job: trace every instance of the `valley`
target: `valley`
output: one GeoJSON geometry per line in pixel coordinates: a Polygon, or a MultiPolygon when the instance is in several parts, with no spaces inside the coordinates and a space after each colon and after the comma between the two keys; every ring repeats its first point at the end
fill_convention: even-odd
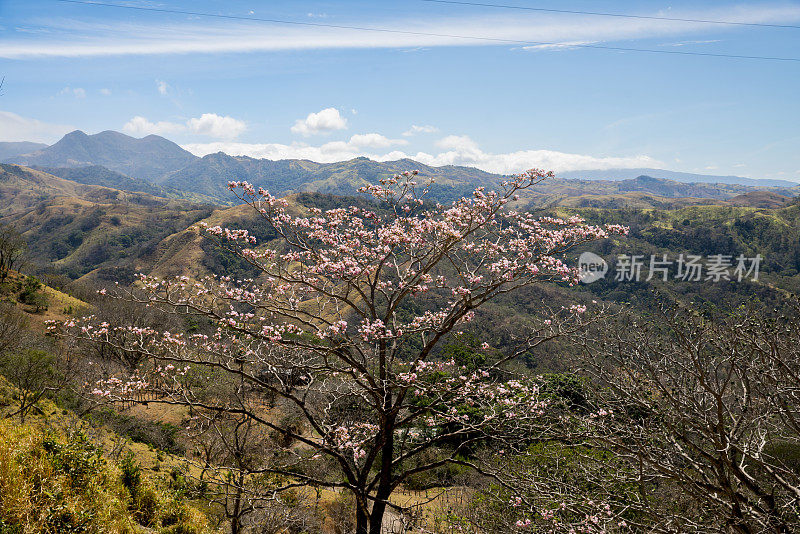
{"type": "MultiPolygon", "coordinates": [[[[332,411],[294,392],[324,396],[350,386],[339,374],[355,372],[334,362],[319,366],[293,346],[299,342],[312,353],[328,354],[327,335],[312,334],[319,325],[357,324],[363,306],[380,306],[337,269],[324,276],[337,281],[324,289],[291,275],[304,258],[291,255],[285,272],[261,262],[288,249],[289,233],[264,221],[278,213],[301,229],[319,219],[338,229],[344,213],[392,218],[392,204],[357,192],[365,183],[434,179],[430,193],[398,220],[426,220],[451,202],[481,206],[458,197],[475,188],[502,189],[506,177],[459,167],[428,167],[409,160],[381,163],[362,158],[333,164],[259,160],[217,154],[200,158],[186,156],[158,139],[128,147],[123,135],[70,136],[68,141],[11,158],[22,163],[0,163],[0,226],[15,231],[26,244],[24,260],[1,285],[6,339],[21,328],[31,332],[41,354],[60,353],[41,386],[23,386],[8,369],[0,397],[12,416],[28,402],[14,392],[39,387],[23,427],[0,426],[0,433],[20,432],[37,448],[50,439],[88,455],[101,443],[105,477],[122,477],[122,486],[101,486],[108,504],[130,525],[186,528],[185,532],[212,532],[232,494],[248,495],[259,514],[282,513],[282,525],[302,524],[333,533],[361,506],[338,487],[337,465],[309,453],[328,446],[324,428],[362,428],[360,393],[343,393],[343,407],[332,411]],[[274,287],[276,277],[290,284],[308,283],[326,298],[287,299],[281,291],[256,304],[260,289],[274,287]],[[263,450],[284,451],[269,478],[235,466],[232,455],[264,462],[263,450]],[[251,309],[290,317],[278,334],[252,330],[251,309]],[[236,345],[247,338],[259,355],[246,364],[224,352],[209,337],[236,345]],[[139,390],[117,391],[109,376],[143,372],[153,374],[139,390]],[[38,425],[76,425],[93,436],[91,443],[62,430],[52,438],[38,434],[38,425]],[[275,192],[259,214],[258,194],[226,183],[245,180],[275,192]],[[63,325],[91,324],[90,314],[104,322],[71,334],[63,325]],[[187,363],[181,375],[167,370],[166,361],[187,363]],[[258,489],[262,483],[282,493],[276,501],[258,489]],[[238,365],[247,388],[227,376],[238,365]],[[204,288],[198,301],[185,293],[189,287],[204,288]],[[203,357],[183,353],[183,338],[203,357]],[[166,149],[174,151],[163,166],[154,165],[166,149]],[[229,431],[241,445],[220,439],[229,431]],[[129,473],[139,473],[140,482],[125,481],[129,473]],[[257,247],[248,253],[239,236],[257,247]],[[346,307],[330,307],[336,298],[348,303],[346,307]],[[176,285],[145,285],[149,279],[176,285]],[[286,341],[287,353],[273,350],[286,341]],[[231,417],[239,409],[247,418],[231,417]]],[[[384,513],[385,522],[435,529],[467,520],[509,529],[518,516],[497,509],[492,474],[503,472],[503,464],[482,456],[498,448],[496,433],[512,431],[499,421],[474,449],[459,444],[484,435],[462,422],[494,408],[453,399],[460,420],[425,407],[442,396],[440,381],[487,379],[489,389],[531,380],[560,418],[559,432],[580,432],[591,404],[607,394],[574,370],[576,343],[594,343],[597,332],[625,337],[622,319],[653,324],[671,317],[664,310],[690,310],[712,322],[747,309],[754,314],[789,313],[800,291],[800,186],[675,181],[643,175],[615,180],[543,177],[509,197],[502,224],[513,224],[513,214],[625,230],[624,234],[577,242],[563,257],[572,264],[587,251],[607,262],[608,273],[597,282],[569,285],[556,275],[494,296],[430,353],[439,371],[413,370],[413,355],[424,348],[416,338],[392,348],[399,377],[426,376],[416,387],[423,402],[408,401],[403,412],[424,414],[441,427],[438,434],[426,434],[418,423],[395,431],[406,454],[416,454],[417,443],[427,443],[436,468],[413,463],[384,513]],[[687,280],[674,260],[686,256],[763,257],[755,277],[687,280]],[[622,262],[631,257],[645,258],[641,279],[620,276],[622,262]],[[650,258],[671,258],[664,276],[646,277],[650,258]],[[468,474],[467,464],[486,459],[483,475],[468,474]]],[[[606,477],[605,461],[619,462],[619,476],[608,483],[621,492],[627,483],[623,455],[596,463],[602,441],[581,440],[580,459],[570,456],[559,439],[536,425],[543,438],[522,443],[510,459],[527,477],[552,472],[554,462],[606,477]]],[[[393,313],[399,328],[411,328],[433,316],[445,301],[444,287],[419,283],[421,295],[401,301],[393,313]]],[[[648,521],[653,505],[620,499],[615,521],[648,521]]],[[[430,267],[441,279],[463,276],[455,251],[451,263],[430,267]]],[[[337,359],[369,375],[371,363],[334,350],[337,359]]],[[[1,348],[0,353],[40,365],[44,356],[1,348]]],[[[546,486],[547,496],[567,499],[560,484],[546,486]]],[[[524,494],[531,491],[525,477],[508,483],[524,494]]],[[[70,492],[76,506],[86,508],[89,496],[70,492]]],[[[33,448],[10,458],[16,470],[33,448]]],[[[676,474],[667,491],[680,491],[676,474]]],[[[472,291],[480,291],[482,279],[475,276],[472,291]]],[[[578,499],[573,510],[591,510],[578,499]]],[[[240,519],[263,517],[242,511],[240,519]]],[[[346,248],[325,255],[350,253],[346,248]]]]}

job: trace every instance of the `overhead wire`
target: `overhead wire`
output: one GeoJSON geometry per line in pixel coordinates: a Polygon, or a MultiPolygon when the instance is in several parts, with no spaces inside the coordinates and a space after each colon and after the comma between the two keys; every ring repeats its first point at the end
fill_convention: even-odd
{"type": "Polygon", "coordinates": [[[731,59],[795,62],[800,62],[800,57],[791,57],[733,54],[675,50],[665,50],[646,48],[617,46],[585,43],[574,43],[535,41],[456,34],[449,34],[396,29],[302,21],[295,21],[282,19],[219,14],[186,10],[126,5],[104,2],[98,2],[86,0],[55,0],[59,2],[91,6],[117,8],[121,9],[227,19],[287,25],[317,27],[394,34],[436,37],[483,42],[492,42],[500,44],[510,44],[526,46],[554,46],[558,47],[592,49],[626,52],[633,52],[672,55],[713,57],[731,59]]]}
{"type": "Polygon", "coordinates": [[[654,15],[646,15],[592,11],[549,8],[488,3],[457,0],[420,0],[424,2],[444,4],[509,9],[564,14],[574,14],[609,17],[684,22],[708,24],[742,26],[795,29],[800,29],[800,25],[731,21],[708,19],[685,18],[654,15]]]}

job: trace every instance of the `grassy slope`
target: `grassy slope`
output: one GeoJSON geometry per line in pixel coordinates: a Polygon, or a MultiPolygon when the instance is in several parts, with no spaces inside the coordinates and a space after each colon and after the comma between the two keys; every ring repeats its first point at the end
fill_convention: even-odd
{"type": "Polygon", "coordinates": [[[0,301],[11,302],[20,309],[28,313],[33,322],[33,327],[38,331],[44,331],[44,322],[51,320],[65,320],[72,316],[78,316],[87,314],[91,312],[92,306],[75,297],[46,285],[43,286],[41,291],[46,295],[48,304],[46,309],[36,312],[33,306],[17,302],[16,297],[23,284],[25,276],[17,272],[12,271],[4,283],[0,287],[0,301]]]}
{"type": "MultiPolygon", "coordinates": [[[[16,418],[0,419],[0,532],[32,534],[58,532],[112,533],[209,534],[215,531],[202,511],[205,503],[188,501],[173,475],[184,465],[180,457],[170,457],[139,443],[127,442],[119,453],[109,457],[107,453],[115,449],[121,438],[110,430],[92,425],[45,399],[39,403],[38,410],[23,423],[16,418]],[[126,451],[141,472],[141,482],[137,484],[126,483],[124,458],[126,451]]],[[[15,389],[0,376],[0,413],[11,413],[15,408],[15,389]]]]}
{"type": "Polygon", "coordinates": [[[12,165],[0,165],[0,199],[9,199],[0,209],[0,223],[12,224],[24,235],[29,245],[29,257],[34,266],[65,273],[72,278],[77,278],[91,271],[106,269],[106,278],[118,277],[124,281],[129,280],[133,273],[132,260],[144,254],[165,237],[180,231],[211,212],[210,208],[186,202],[171,200],[140,193],[131,193],[99,186],[79,184],[38,171],[12,165]]]}

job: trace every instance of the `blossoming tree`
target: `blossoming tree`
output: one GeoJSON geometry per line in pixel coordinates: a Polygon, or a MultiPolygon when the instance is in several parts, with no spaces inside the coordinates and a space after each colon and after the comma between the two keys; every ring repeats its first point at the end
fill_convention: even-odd
{"type": "Polygon", "coordinates": [[[533,169],[502,184],[500,192],[477,191],[446,206],[423,201],[431,185],[416,184],[416,173],[406,173],[360,190],[374,199],[374,208],[301,209],[245,182],[230,182],[230,187],[280,238],[262,245],[246,230],[204,226],[199,230],[262,272],[254,281],[212,276],[201,280],[141,278],[139,300],[164,309],[207,317],[215,327],[208,332],[191,334],[109,325],[93,319],[68,325],[67,332],[125,348],[148,357],[131,377],[115,377],[97,382],[93,393],[109,399],[129,399],[147,390],[149,401],[189,405],[196,420],[212,420],[216,414],[246,418],[272,433],[275,439],[259,464],[248,464],[249,475],[269,475],[275,492],[303,485],[348,492],[355,498],[356,532],[378,534],[388,509],[399,508],[389,500],[395,490],[414,476],[455,462],[480,469],[460,453],[485,442],[528,438],[547,418],[548,404],[534,380],[497,372],[505,363],[537,345],[580,326],[585,306],[564,307],[517,337],[518,347],[499,355],[488,338],[479,349],[494,355],[485,366],[468,368],[438,356],[440,344],[474,318],[475,311],[499,295],[545,281],[576,284],[579,272],[564,263],[564,253],[576,245],[627,230],[620,226],[592,226],[577,218],[540,217],[508,209],[507,203],[552,174],[533,169]],[[224,382],[233,385],[224,396],[214,387],[224,382]]]}

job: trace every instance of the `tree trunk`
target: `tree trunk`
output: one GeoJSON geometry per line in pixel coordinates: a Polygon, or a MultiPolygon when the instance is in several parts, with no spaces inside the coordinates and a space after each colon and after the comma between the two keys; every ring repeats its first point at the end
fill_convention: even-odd
{"type": "Polygon", "coordinates": [[[386,426],[386,435],[385,442],[382,447],[381,455],[380,478],[372,509],[370,516],[370,525],[369,534],[381,534],[382,525],[388,500],[392,492],[391,482],[392,468],[392,463],[394,452],[394,423],[393,419],[386,426]]]}
{"type": "Polygon", "coordinates": [[[231,534],[240,534],[241,530],[241,524],[240,526],[241,516],[241,511],[242,489],[241,481],[238,481],[234,500],[234,507],[233,511],[231,515],[231,534]]]}
{"type": "Polygon", "coordinates": [[[390,491],[382,492],[380,488],[376,495],[376,500],[373,505],[369,520],[369,534],[381,534],[382,525],[386,508],[386,501],[390,495],[390,491]]]}
{"type": "Polygon", "coordinates": [[[356,534],[369,534],[370,530],[370,518],[368,508],[368,499],[364,496],[356,495],[356,534]]]}

